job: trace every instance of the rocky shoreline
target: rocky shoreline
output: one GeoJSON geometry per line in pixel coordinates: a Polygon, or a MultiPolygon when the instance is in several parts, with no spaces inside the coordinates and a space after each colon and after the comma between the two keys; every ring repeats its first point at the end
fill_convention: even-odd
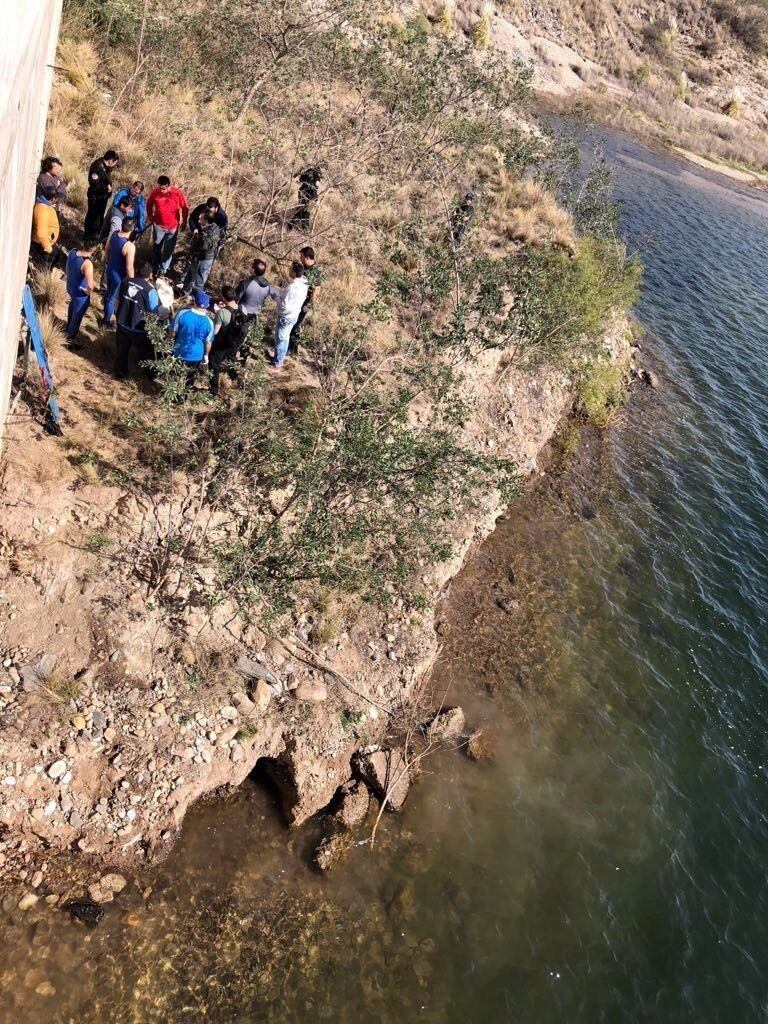
{"type": "MultiPolygon", "coordinates": [[[[338,806],[333,830],[316,855],[320,867],[345,845],[347,830],[371,797],[397,802],[401,793],[386,780],[390,769],[409,780],[412,765],[400,763],[393,737],[417,733],[418,717],[442,704],[438,696],[424,702],[424,683],[440,648],[433,612],[410,612],[401,607],[367,612],[329,641],[318,636],[318,617],[308,607],[290,637],[273,637],[233,622],[226,608],[205,608],[203,571],[173,623],[149,604],[123,566],[85,555],[75,539],[86,531],[137,530],[141,512],[119,488],[89,496],[84,487],[71,515],[68,491],[18,477],[6,486],[10,515],[1,541],[6,566],[0,596],[7,619],[0,677],[0,877],[10,903],[31,908],[39,899],[62,904],[87,892],[96,904],[112,900],[126,876],[135,876],[166,855],[177,838],[187,808],[205,796],[238,787],[253,770],[266,771],[278,786],[287,823],[293,828],[325,808],[338,806]]],[[[506,364],[503,352],[487,352],[467,375],[466,396],[475,413],[466,430],[471,441],[515,459],[526,477],[538,474],[538,458],[573,403],[563,376],[549,371],[522,372],[506,364]]],[[[441,593],[504,511],[494,494],[476,516],[457,525],[452,561],[427,571],[422,581],[434,608],[441,593]]],[[[631,347],[626,323],[620,321],[605,340],[606,350],[614,361],[627,362],[631,347]]]]}

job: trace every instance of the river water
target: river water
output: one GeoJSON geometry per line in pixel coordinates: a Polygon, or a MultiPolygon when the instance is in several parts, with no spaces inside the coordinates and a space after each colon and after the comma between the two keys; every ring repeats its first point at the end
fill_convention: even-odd
{"type": "Polygon", "coordinates": [[[311,830],[287,841],[271,794],[255,784],[223,802],[195,809],[177,850],[151,881],[152,892],[124,894],[93,932],[50,915],[6,915],[2,928],[3,1022],[121,1022],[400,1021],[588,1024],[622,1022],[748,1024],[768,1019],[768,925],[766,529],[768,522],[768,343],[768,201],[617,136],[607,137],[626,238],[641,251],[647,270],[637,316],[648,331],[645,353],[665,383],[662,391],[640,393],[601,446],[591,437],[561,478],[546,476],[541,492],[519,503],[455,585],[444,613],[445,648],[434,680],[463,701],[472,722],[494,722],[496,763],[474,764],[453,751],[429,765],[400,819],[387,818],[376,850],[358,846],[340,872],[321,879],[304,866],[311,830]]]}

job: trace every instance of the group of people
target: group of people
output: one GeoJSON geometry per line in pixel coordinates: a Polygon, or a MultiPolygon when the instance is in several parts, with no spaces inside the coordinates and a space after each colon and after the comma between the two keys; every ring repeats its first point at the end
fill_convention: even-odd
{"type": "MultiPolygon", "coordinates": [[[[276,304],[273,369],[281,369],[288,354],[296,352],[303,323],[310,313],[320,279],[313,248],[305,245],[290,266],[288,282],[280,289],[267,281],[265,260],[254,260],[251,275],[235,286],[225,284],[216,303],[204,289],[229,228],[228,216],[214,195],[190,211],[185,193],[162,174],[147,198],[141,180],[116,190],[111,178],[121,159],[111,148],[89,165],[84,241],[66,255],[65,275],[69,304],[66,328],[67,346],[74,351],[83,348],[76,339],[96,288],[94,254],[103,247],[102,289],[104,293],[103,326],[116,328],[115,376],[126,378],[132,348],[144,361],[156,358],[147,330],[147,317],[153,314],[169,322],[174,354],[187,368],[187,385],[191,387],[201,365],[211,365],[210,389],[216,395],[221,371],[228,368],[234,375],[237,360],[245,358],[245,340],[269,300],[276,304]],[[189,227],[188,265],[179,291],[192,302],[172,318],[173,291],[164,277],[171,269],[180,232],[189,227]],[[151,257],[141,259],[137,244],[146,230],[152,228],[151,257]]],[[[38,176],[32,234],[31,257],[36,266],[53,267],[61,251],[58,243],[60,230],[57,208],[68,196],[60,159],[46,156],[38,176]]],[[[309,167],[300,176],[298,206],[288,226],[307,228],[310,203],[316,200],[320,171],[309,167]]]]}

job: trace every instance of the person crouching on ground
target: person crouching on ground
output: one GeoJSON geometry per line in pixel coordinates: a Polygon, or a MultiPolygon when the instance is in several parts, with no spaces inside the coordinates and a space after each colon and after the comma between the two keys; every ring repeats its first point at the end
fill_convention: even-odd
{"type": "Polygon", "coordinates": [[[135,220],[131,217],[125,217],[122,222],[121,230],[112,234],[106,254],[106,266],[105,271],[106,289],[102,326],[111,326],[117,302],[120,286],[124,277],[134,277],[135,243],[130,240],[135,226],[135,220]]]}
{"type": "Polygon", "coordinates": [[[94,287],[94,272],[92,255],[98,243],[96,239],[87,239],[79,248],[70,250],[67,258],[65,271],[66,289],[70,299],[69,303],[66,328],[67,348],[74,351],[80,350],[83,346],[75,342],[83,319],[89,307],[94,287]]]}
{"type": "Polygon", "coordinates": [[[133,182],[131,186],[122,188],[114,195],[113,208],[118,206],[123,199],[129,199],[133,209],[132,214],[136,221],[135,238],[139,238],[147,226],[147,205],[144,193],[144,183],[138,180],[133,182]]]}
{"type": "Polygon", "coordinates": [[[214,326],[207,312],[210,307],[210,297],[204,291],[196,290],[193,294],[193,306],[179,312],[174,319],[171,326],[173,337],[173,355],[187,367],[186,390],[191,390],[201,364],[206,364],[214,336],[214,326]]]}
{"type": "Polygon", "coordinates": [[[114,367],[114,376],[122,380],[127,378],[130,349],[135,345],[141,360],[151,361],[156,357],[146,329],[146,318],[151,312],[162,318],[168,315],[168,310],[162,306],[153,282],[151,263],[145,262],[140,266],[136,276],[129,276],[123,279],[120,286],[116,312],[117,328],[116,335],[116,353],[114,367]]]}
{"type": "Polygon", "coordinates": [[[308,293],[308,283],[304,275],[304,269],[300,261],[292,261],[290,269],[290,282],[282,289],[278,302],[278,313],[275,342],[275,355],[271,366],[277,370],[282,368],[289,347],[291,332],[297,322],[308,293]]]}

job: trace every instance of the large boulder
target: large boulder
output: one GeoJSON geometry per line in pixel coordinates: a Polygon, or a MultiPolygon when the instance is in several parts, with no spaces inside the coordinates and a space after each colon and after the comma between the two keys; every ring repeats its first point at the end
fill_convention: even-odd
{"type": "Polygon", "coordinates": [[[402,753],[395,749],[386,749],[368,748],[357,753],[354,759],[354,767],[357,775],[382,802],[386,800],[387,809],[397,811],[403,806],[410,787],[410,779],[407,763],[402,753]]]}
{"type": "Polygon", "coordinates": [[[436,713],[425,723],[424,731],[428,740],[434,743],[442,742],[447,743],[459,739],[465,728],[465,717],[462,707],[454,706],[441,709],[436,713]]]}
{"type": "Polygon", "coordinates": [[[347,829],[352,829],[360,825],[366,818],[369,810],[370,802],[369,792],[361,782],[355,780],[342,787],[340,804],[333,817],[339,825],[347,829]]]}

